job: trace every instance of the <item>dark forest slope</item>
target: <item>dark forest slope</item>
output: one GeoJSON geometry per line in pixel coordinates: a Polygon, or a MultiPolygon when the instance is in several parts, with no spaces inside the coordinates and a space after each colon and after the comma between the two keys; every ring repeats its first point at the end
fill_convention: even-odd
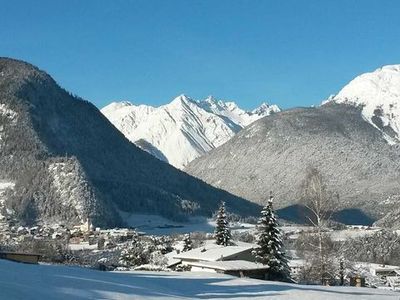
{"type": "Polygon", "coordinates": [[[233,212],[245,215],[256,214],[258,207],[245,200],[213,187],[178,170],[146,153],[128,141],[99,111],[94,105],[71,95],[57,85],[50,76],[31,65],[20,61],[4,58],[0,58],[0,179],[15,182],[15,189],[7,193],[6,207],[13,209],[19,218],[28,222],[61,220],[75,222],[90,215],[98,225],[120,225],[122,221],[119,216],[118,210],[141,213],[155,213],[174,219],[181,219],[190,214],[210,215],[217,207],[221,200],[225,200],[228,206],[233,212]]]}

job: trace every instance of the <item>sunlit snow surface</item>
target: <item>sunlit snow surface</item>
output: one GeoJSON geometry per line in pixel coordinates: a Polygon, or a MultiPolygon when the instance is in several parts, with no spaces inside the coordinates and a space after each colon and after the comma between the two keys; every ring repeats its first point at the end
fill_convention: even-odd
{"type": "Polygon", "coordinates": [[[343,300],[350,299],[398,299],[400,294],[388,291],[364,288],[338,287],[305,286],[299,285],[239,278],[218,274],[183,272],[178,273],[170,272],[104,272],[76,267],[41,265],[32,265],[22,264],[0,260],[0,299],[10,300],[17,299],[29,299],[33,300],[52,299],[170,299],[247,299],[305,299],[311,300],[320,299],[326,300],[337,299],[343,300]]]}

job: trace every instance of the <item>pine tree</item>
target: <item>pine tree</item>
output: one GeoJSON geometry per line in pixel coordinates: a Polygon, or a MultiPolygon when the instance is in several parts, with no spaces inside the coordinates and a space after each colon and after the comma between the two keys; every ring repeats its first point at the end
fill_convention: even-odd
{"type": "Polygon", "coordinates": [[[225,202],[222,202],[220,208],[219,208],[216,222],[216,226],[214,234],[216,240],[216,244],[226,246],[230,245],[231,235],[225,209],[225,202]]]}
{"type": "Polygon", "coordinates": [[[290,269],[283,247],[282,234],[278,226],[279,225],[276,219],[272,204],[273,200],[272,193],[267,204],[261,212],[261,216],[258,222],[257,228],[258,232],[257,237],[257,242],[258,246],[253,253],[256,257],[256,261],[269,266],[268,273],[268,280],[277,280],[286,281],[290,280],[290,269]]]}
{"type": "Polygon", "coordinates": [[[190,234],[185,234],[183,241],[184,243],[183,249],[182,251],[184,252],[189,251],[193,249],[193,244],[191,239],[190,234]]]}

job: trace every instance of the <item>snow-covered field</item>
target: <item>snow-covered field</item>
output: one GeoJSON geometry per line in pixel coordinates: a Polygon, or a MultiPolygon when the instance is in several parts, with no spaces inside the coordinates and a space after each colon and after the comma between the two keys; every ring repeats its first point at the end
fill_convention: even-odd
{"type": "MultiPolygon", "coordinates": [[[[166,235],[187,233],[194,232],[199,232],[210,233],[214,232],[216,222],[209,218],[201,217],[191,217],[188,222],[175,222],[158,215],[140,214],[135,214],[118,211],[121,217],[130,227],[134,227],[137,231],[153,235],[166,235]]],[[[246,223],[231,223],[230,226],[231,230],[242,232],[255,230],[255,225],[246,223]]],[[[290,227],[294,230],[299,227],[290,227]]]]}
{"type": "Polygon", "coordinates": [[[29,265],[0,260],[0,299],[10,300],[17,299],[120,299],[246,299],[250,297],[254,299],[306,299],[310,300],[321,299],[325,300],[336,299],[344,300],[349,299],[399,299],[400,294],[389,291],[374,289],[362,288],[306,286],[233,277],[224,275],[203,273],[145,272],[104,272],[75,267],[43,265],[29,265]]]}
{"type": "Polygon", "coordinates": [[[172,221],[157,215],[137,214],[133,214],[120,211],[120,214],[122,218],[128,225],[137,229],[137,231],[142,232],[153,235],[168,235],[176,233],[186,233],[198,231],[205,232],[213,232],[215,224],[209,219],[202,217],[192,217],[189,221],[184,223],[172,221]]]}

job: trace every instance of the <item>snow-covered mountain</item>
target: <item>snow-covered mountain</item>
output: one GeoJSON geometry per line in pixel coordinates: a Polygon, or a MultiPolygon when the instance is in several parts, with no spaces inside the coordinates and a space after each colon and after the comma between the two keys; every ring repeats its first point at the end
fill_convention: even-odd
{"type": "MultiPolygon", "coordinates": [[[[279,216],[298,222],[298,203],[307,169],[311,167],[319,170],[323,177],[328,190],[339,195],[336,215],[341,222],[352,224],[370,224],[376,220],[380,220],[388,214],[394,212],[394,207],[400,207],[400,163],[399,159],[400,148],[389,145],[378,129],[366,121],[357,106],[333,103],[311,108],[302,108],[290,109],[259,120],[240,131],[234,138],[217,148],[189,163],[185,168],[186,172],[208,183],[231,193],[260,204],[264,204],[266,195],[273,189],[275,198],[275,208],[282,209],[279,216]]],[[[386,225],[400,227],[400,217],[394,224],[395,217],[400,215],[399,210],[384,221],[386,225]]]]}
{"type": "Polygon", "coordinates": [[[101,111],[129,140],[158,158],[168,162],[178,168],[182,168],[192,160],[221,145],[234,136],[240,129],[261,118],[279,110],[276,105],[269,105],[265,103],[253,111],[249,112],[241,109],[233,102],[226,102],[215,99],[211,96],[201,101],[194,100],[184,95],[180,95],[168,104],[158,107],[143,105],[135,105],[129,102],[114,102],[104,107],[101,111]]]}
{"type": "Polygon", "coordinates": [[[157,215],[177,221],[184,221],[194,216],[208,216],[217,209],[221,201],[225,201],[233,213],[244,215],[254,215],[259,211],[259,207],[224,191],[218,190],[155,158],[137,147],[126,139],[120,131],[115,128],[93,104],[73,96],[60,87],[48,74],[27,63],[7,58],[0,58],[0,222],[10,219],[24,223],[51,223],[56,222],[70,225],[79,224],[89,216],[95,225],[105,227],[124,226],[132,213],[157,215]]]}
{"type": "Polygon", "coordinates": [[[390,144],[400,142],[400,65],[388,65],[369,73],[362,74],[354,79],[348,84],[336,95],[332,97],[324,103],[330,102],[343,103],[362,107],[362,114],[365,119],[384,133],[386,139],[390,144]]]}

